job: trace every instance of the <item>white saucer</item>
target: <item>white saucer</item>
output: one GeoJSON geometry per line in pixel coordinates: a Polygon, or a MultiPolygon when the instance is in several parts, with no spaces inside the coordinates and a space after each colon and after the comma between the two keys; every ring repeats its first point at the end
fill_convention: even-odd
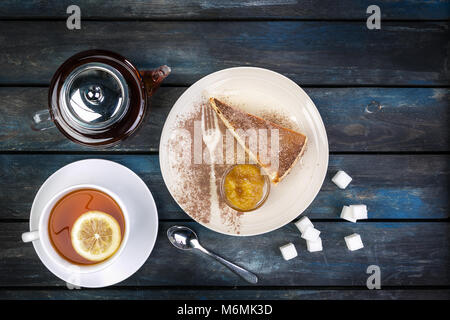
{"type": "Polygon", "coordinates": [[[161,172],[167,187],[178,204],[194,219],[211,230],[230,235],[245,236],[256,235],[271,231],[281,227],[290,222],[303,212],[311,203],[319,192],[327,172],[329,151],[326,131],[321,117],[315,105],[308,95],[295,82],[280,74],[266,69],[250,67],[238,67],[221,70],[206,76],[198,81],[187,89],[176,102],[169,113],[162,131],[159,152],[161,172]],[[211,96],[219,98],[224,97],[230,103],[237,106],[250,113],[257,114],[263,110],[270,110],[287,116],[308,138],[307,148],[302,159],[298,162],[285,179],[276,186],[272,187],[268,199],[262,207],[254,211],[239,216],[239,229],[229,225],[221,219],[212,219],[207,224],[197,219],[195,213],[184,207],[173,191],[176,186],[184,184],[183,178],[178,177],[175,170],[170,167],[170,140],[177,127],[178,119],[192,112],[211,96]]]}
{"type": "Polygon", "coordinates": [[[99,271],[91,273],[83,273],[69,272],[55,264],[45,253],[39,240],[33,242],[34,247],[41,260],[48,269],[59,278],[75,286],[94,288],[109,286],[124,280],[136,272],[145,262],[149,256],[156,242],[158,227],[158,220],[157,209],[152,195],[146,185],[134,172],[122,165],[111,161],[98,159],[89,159],[75,162],[63,167],[50,176],[40,188],[33,202],[30,219],[30,230],[36,230],[38,227],[40,215],[48,201],[61,190],[74,185],[85,184],[94,184],[112,191],[119,196],[126,207],[129,215],[129,238],[122,252],[112,264],[99,271]]]}

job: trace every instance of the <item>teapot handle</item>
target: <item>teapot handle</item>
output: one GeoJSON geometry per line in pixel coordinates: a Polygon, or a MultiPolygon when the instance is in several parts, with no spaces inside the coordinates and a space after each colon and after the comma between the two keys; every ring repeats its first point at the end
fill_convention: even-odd
{"type": "Polygon", "coordinates": [[[171,68],[166,65],[164,65],[153,70],[147,71],[140,71],[141,74],[144,82],[148,97],[151,97],[154,93],[159,87],[161,83],[171,72],[171,68]]]}
{"type": "Polygon", "coordinates": [[[54,127],[54,124],[51,118],[51,117],[50,113],[48,109],[38,111],[33,115],[32,119],[31,128],[35,131],[42,131],[54,127]]]}

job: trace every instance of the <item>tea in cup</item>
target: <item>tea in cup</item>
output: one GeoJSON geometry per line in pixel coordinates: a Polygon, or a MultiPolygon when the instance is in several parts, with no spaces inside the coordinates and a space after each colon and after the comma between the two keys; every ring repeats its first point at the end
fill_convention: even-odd
{"type": "Polygon", "coordinates": [[[117,195],[102,187],[91,185],[79,185],[65,189],[53,197],[48,203],[42,213],[39,222],[39,229],[22,234],[23,242],[40,241],[45,252],[55,263],[63,267],[83,273],[96,271],[109,265],[121,252],[128,238],[128,232],[127,213],[125,207],[117,195]]]}

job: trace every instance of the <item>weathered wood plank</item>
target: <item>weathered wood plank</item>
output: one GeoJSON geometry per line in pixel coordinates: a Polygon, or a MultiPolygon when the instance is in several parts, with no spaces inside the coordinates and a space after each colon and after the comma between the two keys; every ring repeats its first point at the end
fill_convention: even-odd
{"type": "MultiPolygon", "coordinates": [[[[437,89],[433,88],[305,88],[322,115],[327,131],[331,151],[339,152],[346,151],[450,151],[449,117],[450,90],[446,88],[437,89]]],[[[1,127],[0,138],[0,151],[91,151],[93,150],[71,142],[54,128],[43,132],[33,131],[30,126],[32,113],[47,107],[47,88],[19,87],[2,87],[0,91],[0,123],[1,127]]],[[[115,151],[135,151],[142,152],[158,150],[161,131],[168,113],[177,99],[187,88],[181,87],[161,87],[154,97],[148,121],[143,124],[137,135],[115,147],[102,150],[115,151]]]]}
{"type": "MultiPolygon", "coordinates": [[[[176,1],[160,0],[145,1],[141,0],[113,0],[107,2],[82,0],[75,3],[80,7],[83,19],[102,19],[117,18],[140,19],[230,19],[367,19],[366,8],[374,2],[366,0],[345,0],[298,1],[288,0],[252,1],[212,0],[207,1],[197,0],[181,0],[176,1]]],[[[403,1],[387,0],[381,0],[375,3],[381,7],[382,19],[422,19],[426,20],[437,19],[448,19],[450,15],[449,1],[407,0],[403,1]]],[[[3,0],[0,4],[0,18],[6,19],[19,18],[67,18],[66,8],[74,2],[69,0],[57,1],[45,1],[37,0],[22,2],[11,0],[3,0]]]]}
{"type": "MultiPolygon", "coordinates": [[[[449,217],[448,183],[450,173],[449,162],[450,156],[440,155],[370,155],[330,155],[329,170],[321,191],[305,213],[312,219],[338,219],[343,205],[361,203],[368,204],[370,219],[444,219],[449,217]],[[331,178],[339,169],[343,169],[354,178],[347,190],[340,190],[331,182],[331,178]]],[[[27,219],[34,196],[45,179],[62,166],[77,160],[96,157],[113,160],[130,168],[144,180],[152,192],[159,210],[160,219],[189,219],[171,197],[162,179],[157,155],[97,155],[93,156],[83,155],[53,155],[37,154],[10,155],[2,154],[0,158],[0,189],[5,191],[0,192],[0,219],[27,219]]]]}
{"type": "MultiPolygon", "coordinates": [[[[366,271],[369,265],[378,265],[381,270],[381,286],[448,286],[450,282],[450,253],[448,249],[450,224],[441,222],[431,223],[364,223],[350,224],[331,222],[316,222],[315,226],[322,232],[324,251],[317,253],[307,253],[305,243],[294,224],[289,225],[268,234],[252,237],[230,237],[213,232],[195,223],[182,223],[196,229],[204,246],[256,273],[260,280],[257,286],[365,286],[368,275],[366,271]],[[343,237],[354,232],[360,233],[366,248],[352,252],[347,250],[343,237]],[[299,257],[287,262],[281,257],[278,247],[288,242],[294,242],[299,252],[299,257]]],[[[160,225],[159,235],[153,252],[148,260],[138,272],[128,279],[120,283],[121,286],[248,286],[248,284],[219,264],[197,253],[178,250],[169,243],[165,234],[168,227],[174,224],[165,222],[160,225]]],[[[6,287],[35,286],[64,286],[65,283],[53,276],[40,262],[31,244],[21,244],[20,235],[28,227],[28,223],[0,223],[0,286],[6,287]]]]}
{"type": "Polygon", "coordinates": [[[184,22],[148,22],[144,21],[84,22],[81,30],[68,30],[65,21],[0,21],[1,67],[0,84],[48,84],[57,67],[70,56],[82,50],[96,48],[110,49],[126,56],[142,70],[165,64],[173,67],[173,74],[164,81],[169,84],[190,84],[207,74],[227,67],[244,66],[260,66],[282,73],[303,85],[353,85],[390,85],[399,86],[448,85],[450,75],[448,61],[449,28],[447,22],[385,22],[381,31],[368,30],[364,22],[313,22],[289,21],[267,22],[206,21],[184,22]]]}
{"type": "Polygon", "coordinates": [[[204,289],[158,289],[150,287],[139,287],[131,289],[121,288],[67,290],[63,288],[35,289],[24,289],[20,288],[14,289],[0,290],[0,299],[5,300],[70,300],[74,299],[91,300],[185,300],[286,300],[352,300],[356,299],[361,300],[448,300],[450,297],[450,290],[438,289],[401,289],[395,290],[391,289],[373,290],[369,290],[365,288],[358,289],[322,289],[318,288],[317,290],[289,289],[279,290],[281,289],[218,289],[220,290],[204,289]]]}
{"type": "Polygon", "coordinates": [[[122,143],[113,148],[99,149],[95,149],[79,145],[72,142],[63,136],[56,127],[42,131],[34,131],[31,127],[31,120],[34,113],[40,110],[46,109],[48,104],[48,89],[27,87],[22,88],[12,87],[4,87],[0,89],[0,108],[2,112],[0,115],[0,151],[93,151],[106,150],[111,152],[118,151],[122,151],[153,152],[158,151],[160,137],[163,125],[168,114],[174,103],[186,88],[160,88],[154,97],[149,112],[149,116],[137,133],[122,143]]]}

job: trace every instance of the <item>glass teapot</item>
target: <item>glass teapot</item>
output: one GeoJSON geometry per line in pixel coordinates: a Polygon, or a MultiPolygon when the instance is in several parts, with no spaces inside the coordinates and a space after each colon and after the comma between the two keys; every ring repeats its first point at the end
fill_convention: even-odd
{"type": "Polygon", "coordinates": [[[48,97],[49,103],[48,110],[43,110],[35,113],[33,117],[32,128],[38,131],[48,129],[54,125],[69,139],[80,144],[90,146],[111,146],[121,141],[135,132],[142,122],[148,108],[148,100],[166,77],[170,74],[171,69],[165,65],[150,71],[138,71],[136,67],[123,57],[113,52],[102,50],[87,50],[79,53],[71,57],[60,66],[54,75],[50,85],[48,97]]]}

